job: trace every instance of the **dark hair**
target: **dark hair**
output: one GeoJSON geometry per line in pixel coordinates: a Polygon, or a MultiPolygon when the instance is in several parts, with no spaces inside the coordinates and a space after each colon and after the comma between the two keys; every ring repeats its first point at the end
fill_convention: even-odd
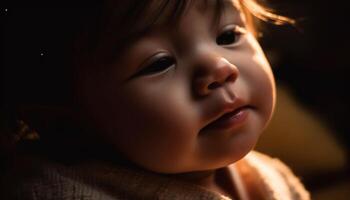
{"type": "MultiPolygon", "coordinates": [[[[3,51],[4,55],[3,66],[3,89],[4,97],[2,107],[2,118],[22,119],[31,127],[39,133],[40,140],[52,149],[55,149],[55,145],[68,140],[76,142],[80,140],[81,135],[71,132],[81,132],[79,130],[72,128],[71,124],[75,124],[78,120],[72,121],[68,110],[59,109],[69,106],[76,108],[79,104],[79,92],[76,88],[76,82],[82,78],[81,72],[91,70],[97,71],[101,68],[106,67],[121,55],[121,53],[128,43],[142,35],[155,25],[165,23],[170,23],[176,26],[179,19],[194,0],[106,0],[100,1],[96,0],[89,3],[76,1],[76,5],[84,5],[84,7],[61,3],[60,7],[32,8],[8,8],[5,18],[5,23],[3,37],[3,51]]],[[[248,20],[248,25],[252,32],[256,33],[256,22],[253,17],[266,21],[271,21],[276,24],[294,23],[294,21],[275,14],[259,4],[254,0],[236,0],[248,20]]],[[[215,5],[215,16],[218,21],[225,0],[216,0],[215,5]]],[[[23,121],[19,121],[18,125],[23,127],[23,121]]],[[[208,4],[210,0],[204,1],[208,4]]]]}
{"type": "MultiPolygon", "coordinates": [[[[100,9],[98,16],[92,15],[94,20],[88,19],[85,24],[85,29],[79,36],[78,42],[76,43],[80,53],[84,49],[90,59],[92,55],[98,56],[102,62],[112,62],[122,54],[118,53],[133,40],[144,34],[154,26],[160,24],[172,24],[176,27],[181,17],[186,10],[196,0],[146,0],[142,1],[134,0],[123,1],[105,0],[100,9]],[[95,49],[103,48],[103,55],[97,55],[95,49]],[[95,22],[95,24],[90,22],[95,22]]],[[[231,0],[237,4],[246,17],[248,25],[251,30],[256,36],[258,24],[254,17],[261,20],[271,22],[275,24],[295,23],[293,20],[273,13],[271,9],[264,7],[255,0],[231,0]]],[[[229,0],[215,0],[215,23],[219,20],[224,6],[224,2],[229,0]]],[[[206,7],[212,0],[204,0],[206,7]]],[[[85,61],[87,57],[83,57],[85,61]]]]}

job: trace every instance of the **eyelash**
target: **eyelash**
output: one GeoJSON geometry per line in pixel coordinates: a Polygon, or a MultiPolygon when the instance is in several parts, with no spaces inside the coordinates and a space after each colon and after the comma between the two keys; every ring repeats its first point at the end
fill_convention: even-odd
{"type": "MultiPolygon", "coordinates": [[[[159,73],[168,69],[176,63],[176,61],[174,57],[168,55],[159,58],[141,70],[138,74],[139,75],[149,75],[159,73]]],[[[219,45],[226,46],[231,45],[235,43],[239,40],[241,35],[245,33],[243,28],[242,28],[235,26],[234,27],[224,31],[216,38],[216,43],[219,45]],[[224,39],[225,33],[227,37],[228,36],[233,36],[235,37],[233,41],[231,39],[233,38],[229,38],[227,42],[227,40],[222,42],[220,39],[224,39]]]]}
{"type": "Polygon", "coordinates": [[[232,45],[238,42],[241,36],[241,35],[245,33],[244,28],[243,28],[236,26],[233,27],[233,29],[231,25],[231,28],[226,28],[226,30],[221,33],[216,39],[216,43],[219,45],[224,46],[232,45]],[[232,38],[229,38],[228,41],[226,37],[225,39],[224,37],[226,33],[226,36],[233,36],[235,37],[232,42],[232,38]],[[220,41],[220,39],[222,39],[225,41],[220,41]],[[226,42],[225,40],[226,38],[226,42]]]}
{"type": "Polygon", "coordinates": [[[174,57],[168,55],[159,58],[147,66],[138,73],[138,74],[145,75],[155,74],[160,72],[164,71],[169,68],[175,64],[175,60],[174,57]]]}

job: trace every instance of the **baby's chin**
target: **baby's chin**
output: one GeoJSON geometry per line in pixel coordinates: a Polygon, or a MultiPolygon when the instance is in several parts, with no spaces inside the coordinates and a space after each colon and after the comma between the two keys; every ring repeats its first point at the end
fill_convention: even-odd
{"type": "MultiPolygon", "coordinates": [[[[213,170],[225,167],[235,163],[246,156],[249,152],[253,150],[262,132],[261,127],[263,126],[249,126],[240,133],[234,136],[231,139],[220,142],[216,142],[206,143],[210,140],[196,144],[197,151],[191,153],[184,150],[181,155],[170,155],[169,153],[156,155],[150,157],[140,156],[135,156],[130,159],[140,167],[152,172],[164,174],[173,174],[200,171],[213,170]]],[[[214,141],[212,137],[210,141],[214,141]]]]}

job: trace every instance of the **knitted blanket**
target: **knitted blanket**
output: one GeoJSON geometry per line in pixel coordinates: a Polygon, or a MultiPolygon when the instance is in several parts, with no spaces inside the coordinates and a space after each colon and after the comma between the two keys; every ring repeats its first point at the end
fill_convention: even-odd
{"type": "MultiPolygon", "coordinates": [[[[140,199],[209,200],[229,200],[230,198],[202,187],[147,171],[131,169],[110,163],[99,161],[86,161],[86,162],[68,166],[39,158],[32,157],[22,163],[28,166],[18,166],[18,168],[26,170],[15,170],[11,173],[7,173],[3,178],[0,196],[1,199],[38,200],[117,200],[126,199],[135,200],[140,199]]],[[[240,176],[253,179],[260,197],[267,200],[309,200],[310,196],[299,180],[288,167],[278,160],[257,152],[253,151],[240,161],[237,170],[240,176]]],[[[233,165],[229,165],[228,169],[233,171],[233,165]]],[[[256,200],[252,195],[247,199],[256,200]]]]}

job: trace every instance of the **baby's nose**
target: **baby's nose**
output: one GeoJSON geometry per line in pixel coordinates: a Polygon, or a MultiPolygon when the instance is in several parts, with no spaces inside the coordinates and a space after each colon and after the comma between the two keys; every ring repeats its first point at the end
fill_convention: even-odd
{"type": "Polygon", "coordinates": [[[198,66],[198,71],[195,76],[194,81],[194,89],[196,94],[200,96],[205,96],[209,94],[216,89],[221,87],[229,82],[234,82],[237,78],[239,74],[239,71],[237,67],[231,63],[227,59],[217,56],[212,57],[208,57],[201,62],[201,66],[198,66]]]}

